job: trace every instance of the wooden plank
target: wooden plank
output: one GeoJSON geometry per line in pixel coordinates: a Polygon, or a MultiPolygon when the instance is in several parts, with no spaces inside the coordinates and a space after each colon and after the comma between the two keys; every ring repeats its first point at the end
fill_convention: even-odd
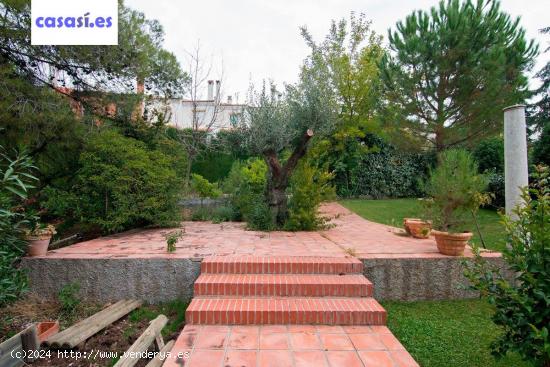
{"type": "Polygon", "coordinates": [[[163,363],[166,358],[168,352],[170,352],[175,342],[176,341],[172,340],[167,343],[160,351],[161,352],[147,364],[146,367],[161,367],[163,363]]]}
{"type": "Polygon", "coordinates": [[[141,305],[141,301],[133,300],[129,300],[119,302],[74,325],[60,333],[54,335],[43,343],[54,348],[73,348],[109,325],[121,318],[141,305]]]}
{"type": "Polygon", "coordinates": [[[18,333],[9,339],[0,344],[0,367],[17,367],[22,366],[25,364],[22,358],[13,358],[12,353],[22,352],[23,348],[21,342],[21,333],[18,333]]]}
{"type": "Polygon", "coordinates": [[[129,302],[129,300],[121,300],[110,306],[100,311],[86,319],[79,322],[66,329],[59,332],[53,335],[42,343],[42,344],[46,346],[55,345],[61,345],[60,341],[64,340],[72,333],[80,329],[84,329],[86,327],[86,323],[97,318],[107,314],[121,307],[129,302]]]}
{"type": "Polygon", "coordinates": [[[62,335],[58,335],[57,340],[54,337],[53,343],[51,343],[52,347],[57,348],[61,347],[69,341],[82,334],[86,332],[90,329],[90,325],[94,324],[107,317],[110,315],[114,314],[138,301],[130,300],[123,300],[83,320],[65,330],[62,335]]]}
{"type": "Polygon", "coordinates": [[[127,351],[119,360],[113,367],[132,367],[141,359],[135,358],[139,354],[145,352],[154,341],[168,321],[167,317],[163,315],[159,315],[156,319],[152,320],[149,326],[132,345],[127,351]]]}

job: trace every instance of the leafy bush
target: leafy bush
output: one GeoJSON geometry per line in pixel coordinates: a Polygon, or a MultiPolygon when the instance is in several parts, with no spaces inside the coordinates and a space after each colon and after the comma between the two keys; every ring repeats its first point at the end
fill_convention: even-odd
{"type": "Polygon", "coordinates": [[[208,151],[199,157],[192,165],[192,172],[199,174],[212,182],[219,182],[226,178],[235,160],[232,156],[224,152],[212,151],[208,151]]]}
{"type": "Polygon", "coordinates": [[[247,228],[255,230],[266,231],[271,231],[277,229],[273,221],[272,214],[270,209],[263,196],[259,196],[256,201],[247,206],[247,211],[245,217],[247,224],[247,228]]]}
{"type": "Polygon", "coordinates": [[[10,158],[0,145],[0,305],[16,300],[20,294],[27,286],[27,277],[19,266],[20,257],[25,253],[27,243],[23,239],[24,230],[35,218],[21,208],[15,208],[28,198],[28,192],[37,180],[32,174],[35,169],[30,158],[23,153],[17,153],[15,158],[10,158]]]}
{"type": "Polygon", "coordinates": [[[487,187],[487,177],[478,173],[478,167],[471,154],[464,150],[455,149],[442,152],[439,158],[439,165],[434,169],[430,171],[430,176],[427,183],[426,190],[429,199],[424,202],[435,227],[440,230],[458,232],[463,229],[467,222],[467,218],[475,214],[481,204],[489,199],[483,193],[487,187]]]}
{"type": "MultiPolygon", "coordinates": [[[[258,158],[251,158],[244,162],[236,161],[233,166],[226,180],[223,185],[224,191],[229,194],[230,199],[230,203],[236,214],[235,219],[240,220],[249,220],[248,216],[256,204],[261,202],[265,202],[265,198],[267,167],[264,161],[258,158]]],[[[263,211],[254,209],[256,212],[255,217],[263,211]]]]}
{"type": "Polygon", "coordinates": [[[363,150],[358,159],[358,163],[349,170],[349,175],[344,173],[346,167],[329,167],[335,175],[334,184],[338,195],[344,197],[366,197],[375,199],[386,198],[419,197],[424,195],[423,187],[419,183],[426,179],[429,167],[435,163],[433,154],[403,152],[373,135],[367,135],[363,142],[372,149],[363,150]]]}
{"type": "Polygon", "coordinates": [[[237,214],[231,206],[224,205],[222,206],[218,206],[212,209],[212,221],[215,223],[219,223],[223,222],[232,221],[237,217],[237,214]]]}
{"type": "Polygon", "coordinates": [[[221,193],[215,184],[211,183],[206,179],[200,175],[196,174],[192,174],[192,187],[194,191],[198,194],[201,199],[201,201],[206,198],[215,198],[220,197],[221,193]]]}
{"type": "Polygon", "coordinates": [[[289,190],[290,198],[288,203],[289,215],[285,225],[285,229],[294,231],[301,230],[315,230],[320,228],[325,224],[325,220],[319,215],[318,211],[321,201],[335,197],[334,187],[329,184],[333,176],[329,173],[318,170],[302,162],[292,176],[289,190]]]}
{"type": "Polygon", "coordinates": [[[503,277],[498,268],[492,268],[476,248],[474,261],[466,262],[465,274],[472,283],[472,288],[478,290],[497,307],[492,321],[503,328],[503,333],[492,345],[494,355],[503,356],[509,351],[516,351],[526,360],[531,361],[540,366],[548,366],[550,358],[550,230],[550,187],[548,167],[538,166],[535,181],[531,189],[524,187],[522,197],[526,205],[517,207],[514,212],[518,219],[504,218],[509,247],[502,255],[516,278],[511,281],[503,277]]]}
{"type": "Polygon", "coordinates": [[[535,164],[541,164],[550,165],[550,122],[546,122],[537,140],[533,143],[532,158],[535,164]]]}
{"type": "Polygon", "coordinates": [[[492,200],[491,201],[490,206],[497,209],[504,208],[505,206],[505,181],[504,174],[495,172],[485,172],[488,179],[488,192],[490,192],[492,196],[492,200]]]}
{"type": "Polygon", "coordinates": [[[501,208],[505,206],[504,170],[504,143],[503,139],[499,137],[485,139],[479,143],[473,151],[473,155],[478,164],[479,172],[487,175],[489,181],[488,184],[488,191],[492,194],[493,198],[491,202],[491,207],[501,208]]]}
{"type": "Polygon", "coordinates": [[[160,151],[148,149],[144,143],[131,138],[124,137],[112,130],[108,130],[97,134],[90,139],[79,159],[81,167],[77,173],[71,193],[66,192],[52,191],[46,202],[57,214],[63,215],[63,209],[70,207],[66,203],[75,203],[73,212],[64,215],[72,215],[84,222],[99,226],[105,232],[115,232],[135,227],[151,225],[156,226],[169,226],[179,223],[179,210],[177,204],[182,186],[172,166],[173,161],[160,151]]]}
{"type": "Polygon", "coordinates": [[[481,141],[475,148],[473,152],[473,156],[478,163],[478,167],[481,173],[490,171],[498,173],[504,173],[504,140],[500,137],[496,137],[481,141]]]}

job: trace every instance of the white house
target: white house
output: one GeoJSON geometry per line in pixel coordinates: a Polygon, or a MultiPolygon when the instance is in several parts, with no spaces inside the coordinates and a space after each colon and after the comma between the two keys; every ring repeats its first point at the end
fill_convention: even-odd
{"type": "Polygon", "coordinates": [[[194,128],[201,130],[215,131],[232,128],[237,124],[243,113],[245,105],[233,100],[232,96],[228,96],[226,102],[222,101],[220,94],[220,81],[209,80],[207,98],[203,99],[190,100],[183,98],[175,98],[170,100],[170,116],[168,125],[179,129],[194,128]]]}

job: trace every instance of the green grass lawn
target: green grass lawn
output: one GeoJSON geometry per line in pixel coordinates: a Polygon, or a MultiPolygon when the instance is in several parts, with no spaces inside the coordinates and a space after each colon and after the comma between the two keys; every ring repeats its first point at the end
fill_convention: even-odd
{"type": "MultiPolygon", "coordinates": [[[[395,199],[375,200],[351,199],[349,200],[342,200],[341,204],[368,220],[398,227],[402,227],[403,218],[408,217],[417,217],[421,216],[422,211],[420,203],[417,199],[395,199]]],[[[499,216],[496,212],[491,210],[481,209],[478,214],[478,220],[481,232],[485,241],[487,248],[499,251],[503,250],[505,246],[505,240],[503,226],[500,222],[499,216]]],[[[472,227],[474,235],[472,242],[481,245],[477,231],[472,227]]]]}
{"type": "Polygon", "coordinates": [[[496,360],[490,353],[490,344],[500,332],[499,328],[491,321],[492,307],[484,300],[457,300],[451,301],[393,302],[382,302],[389,315],[388,325],[391,330],[422,367],[501,367],[508,366],[512,367],[533,366],[522,361],[517,354],[509,354],[501,360],[496,360]]]}

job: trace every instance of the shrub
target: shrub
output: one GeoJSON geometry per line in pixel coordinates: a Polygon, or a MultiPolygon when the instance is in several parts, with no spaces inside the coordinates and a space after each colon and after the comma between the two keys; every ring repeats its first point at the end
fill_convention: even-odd
{"type": "Polygon", "coordinates": [[[199,157],[192,165],[192,172],[199,174],[212,182],[216,182],[221,181],[226,178],[235,160],[232,156],[224,152],[212,151],[208,151],[199,157]]]}
{"type": "Polygon", "coordinates": [[[277,229],[273,221],[272,214],[270,209],[263,196],[258,196],[254,202],[250,203],[247,207],[247,211],[245,217],[247,224],[247,228],[255,230],[266,231],[271,231],[277,229]]]}
{"type": "Polygon", "coordinates": [[[27,243],[23,239],[25,227],[37,219],[21,208],[15,208],[28,198],[28,192],[37,180],[32,174],[35,169],[30,158],[23,153],[17,153],[15,158],[10,158],[0,145],[0,305],[16,300],[20,294],[27,286],[27,277],[19,266],[20,257],[25,253],[27,243]]]}
{"type": "Polygon", "coordinates": [[[473,155],[478,164],[479,172],[487,175],[489,181],[488,184],[488,191],[492,194],[493,198],[490,205],[497,208],[501,208],[505,206],[504,169],[504,143],[503,139],[499,137],[482,140],[473,151],[473,155]]]}
{"type": "Polygon", "coordinates": [[[433,220],[435,228],[445,231],[460,232],[468,222],[467,218],[475,214],[481,204],[489,199],[483,193],[487,187],[487,177],[478,173],[478,167],[471,154],[464,150],[455,149],[442,152],[439,158],[439,164],[435,169],[431,170],[426,189],[429,199],[424,202],[429,216],[433,220]]]}
{"type": "Polygon", "coordinates": [[[488,192],[492,194],[491,206],[497,209],[504,208],[505,206],[505,179],[503,173],[491,172],[487,172],[486,175],[488,179],[488,192]]]}
{"type": "Polygon", "coordinates": [[[77,174],[73,192],[77,200],[75,213],[82,221],[99,226],[105,232],[115,232],[139,226],[170,226],[179,223],[179,209],[177,203],[182,187],[181,183],[171,165],[173,162],[164,154],[159,151],[147,149],[144,143],[131,138],[125,137],[111,130],[100,132],[91,138],[80,157],[81,167],[77,174]]]}
{"type": "Polygon", "coordinates": [[[496,306],[493,321],[503,328],[503,333],[492,345],[494,356],[503,356],[509,351],[516,351],[526,360],[531,361],[540,366],[548,366],[550,362],[550,233],[550,191],[548,167],[538,166],[535,181],[531,189],[524,187],[522,197],[526,205],[517,207],[514,212],[518,219],[504,218],[509,247],[502,255],[516,279],[510,281],[504,278],[498,268],[492,268],[485,259],[481,257],[476,247],[474,260],[465,263],[466,269],[465,274],[472,283],[472,288],[480,291],[482,295],[487,296],[490,302],[496,306]]]}
{"type": "Polygon", "coordinates": [[[329,168],[335,175],[334,184],[338,195],[344,197],[366,197],[375,199],[386,198],[419,197],[424,195],[423,187],[419,183],[426,179],[429,167],[435,163],[433,154],[403,152],[373,135],[368,135],[364,140],[365,145],[372,147],[361,152],[356,164],[347,172],[346,168],[338,165],[329,168]]]}
{"type": "Polygon", "coordinates": [[[224,205],[222,206],[218,206],[212,209],[212,221],[215,223],[219,223],[224,222],[231,221],[235,220],[236,216],[237,216],[234,210],[231,206],[224,205]]]}
{"type": "Polygon", "coordinates": [[[201,204],[203,199],[208,198],[218,198],[221,194],[220,190],[218,190],[217,185],[211,183],[206,179],[200,175],[196,174],[192,174],[192,187],[194,191],[198,194],[201,199],[201,204]]]}
{"type": "Polygon", "coordinates": [[[249,214],[254,209],[255,212],[254,217],[258,217],[258,215],[263,209],[254,208],[260,202],[265,203],[265,198],[267,167],[264,161],[258,158],[251,158],[244,162],[236,161],[233,166],[223,186],[225,192],[229,194],[230,199],[230,203],[235,213],[235,219],[240,219],[249,221],[249,214]]]}
{"type": "Polygon", "coordinates": [[[504,173],[504,140],[500,137],[496,137],[481,141],[475,148],[473,152],[473,156],[478,164],[479,171],[482,173],[490,171],[498,173],[504,173]]]}
{"type": "Polygon", "coordinates": [[[537,140],[533,143],[532,158],[535,164],[541,164],[550,165],[550,122],[546,122],[537,140]]]}
{"type": "Polygon", "coordinates": [[[329,184],[333,176],[329,173],[318,170],[305,163],[301,163],[292,176],[291,181],[291,185],[288,191],[290,198],[288,203],[289,215],[285,225],[285,229],[294,231],[301,230],[315,230],[321,228],[325,223],[325,219],[320,216],[318,211],[321,201],[335,197],[334,187],[329,184]]]}

